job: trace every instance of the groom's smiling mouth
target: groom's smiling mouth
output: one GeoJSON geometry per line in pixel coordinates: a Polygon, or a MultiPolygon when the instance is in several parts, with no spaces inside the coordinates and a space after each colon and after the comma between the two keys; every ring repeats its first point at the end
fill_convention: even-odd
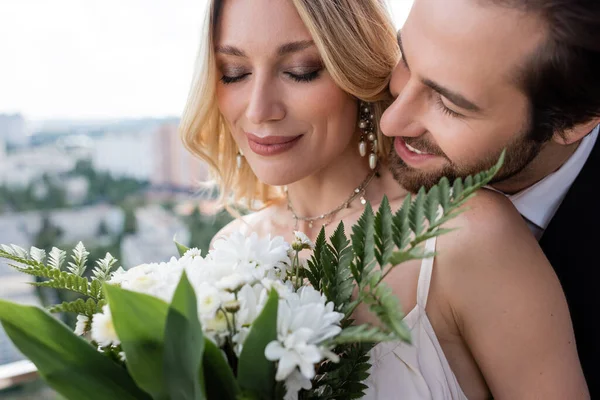
{"type": "Polygon", "coordinates": [[[398,156],[408,165],[414,168],[419,169],[430,167],[432,167],[432,163],[438,164],[438,159],[444,159],[444,157],[434,153],[429,149],[427,145],[423,146],[419,146],[418,144],[409,145],[403,137],[396,137],[394,141],[394,148],[398,156]],[[423,147],[427,148],[426,151],[423,147]]]}
{"type": "Polygon", "coordinates": [[[431,155],[431,154],[424,151],[419,150],[411,146],[405,142],[405,146],[412,152],[421,155],[431,155]]]}

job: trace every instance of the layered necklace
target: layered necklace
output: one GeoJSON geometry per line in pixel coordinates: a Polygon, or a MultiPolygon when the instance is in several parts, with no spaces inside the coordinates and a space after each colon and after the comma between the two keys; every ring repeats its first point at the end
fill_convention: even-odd
{"type": "Polygon", "coordinates": [[[313,228],[315,222],[319,222],[324,227],[331,223],[336,214],[343,209],[350,207],[354,200],[360,197],[360,202],[363,206],[366,204],[365,193],[366,189],[373,179],[378,173],[378,167],[377,167],[356,187],[345,201],[335,208],[328,212],[317,216],[299,216],[294,209],[287,190],[287,187],[284,189],[287,201],[287,209],[291,212],[294,219],[294,230],[298,230],[299,222],[300,221],[308,222],[309,228],[313,228]]]}

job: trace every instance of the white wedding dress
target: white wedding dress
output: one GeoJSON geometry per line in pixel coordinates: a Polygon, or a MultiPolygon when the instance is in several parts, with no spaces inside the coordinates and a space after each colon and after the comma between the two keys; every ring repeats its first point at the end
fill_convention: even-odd
{"type": "MultiPolygon", "coordinates": [[[[363,399],[374,400],[389,400],[393,399],[410,400],[463,400],[467,399],[450,367],[425,311],[432,274],[433,257],[422,261],[417,288],[417,305],[408,314],[404,320],[410,330],[412,338],[412,344],[392,342],[378,344],[370,351],[371,363],[370,376],[366,382],[368,388],[363,399]]],[[[436,237],[426,241],[426,252],[435,252],[436,237]]]]}

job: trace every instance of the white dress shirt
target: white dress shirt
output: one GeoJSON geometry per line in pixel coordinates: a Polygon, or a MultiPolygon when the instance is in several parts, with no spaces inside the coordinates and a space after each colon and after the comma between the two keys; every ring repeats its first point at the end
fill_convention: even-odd
{"type": "Polygon", "coordinates": [[[508,196],[521,215],[526,219],[530,228],[538,240],[539,240],[555,214],[571,186],[583,168],[595,144],[599,134],[600,128],[600,124],[588,135],[584,138],[573,155],[560,168],[532,186],[512,195],[508,196]]]}

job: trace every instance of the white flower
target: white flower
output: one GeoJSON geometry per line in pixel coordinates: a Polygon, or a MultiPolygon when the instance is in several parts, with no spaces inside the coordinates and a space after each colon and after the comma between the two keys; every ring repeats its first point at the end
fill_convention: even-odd
{"type": "Polygon", "coordinates": [[[77,314],[77,319],[76,326],[74,332],[76,335],[81,336],[85,334],[86,333],[86,329],[89,319],[89,317],[85,315],[79,314],[78,316],[77,314]]]}
{"type": "Polygon", "coordinates": [[[201,250],[197,248],[189,248],[179,260],[180,264],[184,266],[187,266],[197,260],[202,260],[201,250]]]}
{"type": "Polygon", "coordinates": [[[110,309],[106,304],[102,309],[102,313],[96,313],[93,317],[91,328],[91,338],[103,347],[120,344],[120,341],[115,330],[110,309]]]}
{"type": "Polygon", "coordinates": [[[294,231],[295,239],[293,243],[292,244],[292,248],[297,251],[302,251],[300,250],[307,249],[314,250],[315,245],[314,244],[308,237],[307,235],[300,231],[294,231]]]}
{"type": "Polygon", "coordinates": [[[213,286],[207,283],[203,283],[195,288],[196,296],[197,296],[198,312],[200,315],[206,318],[214,318],[216,312],[222,303],[221,296],[219,290],[213,286]]]}
{"type": "Polygon", "coordinates": [[[305,378],[311,379],[315,376],[314,364],[326,358],[336,361],[335,355],[327,348],[321,345],[322,342],[339,334],[341,330],[340,323],[344,315],[334,311],[334,304],[327,301],[326,297],[312,287],[301,287],[297,293],[291,293],[286,299],[280,300],[278,307],[278,339],[268,344],[265,350],[265,357],[272,361],[279,361],[276,377],[278,381],[286,379],[297,367],[305,378]]]}
{"type": "Polygon", "coordinates": [[[183,257],[191,258],[200,257],[201,257],[201,249],[195,248],[190,248],[184,253],[183,257]]]}
{"type": "Polygon", "coordinates": [[[312,335],[312,330],[305,328],[301,328],[296,331],[286,336],[283,342],[275,341],[270,342],[265,349],[265,356],[268,360],[275,361],[279,361],[276,376],[277,382],[286,379],[298,366],[303,376],[311,380],[315,375],[314,365],[323,359],[317,346],[307,343],[310,339],[312,335]]]}
{"type": "Polygon", "coordinates": [[[247,237],[238,231],[228,236],[216,240],[208,256],[214,263],[215,271],[221,272],[219,279],[232,273],[238,273],[242,275],[251,274],[256,282],[263,278],[267,273],[275,268],[282,270],[286,270],[291,262],[287,253],[289,246],[282,237],[276,237],[272,239],[268,236],[264,238],[260,238],[254,233],[247,237]]]}
{"type": "Polygon", "coordinates": [[[284,383],[286,388],[286,395],[284,396],[284,400],[298,400],[298,392],[302,389],[309,390],[312,386],[310,379],[304,377],[301,373],[295,370],[288,376],[284,383]]]}
{"type": "Polygon", "coordinates": [[[214,318],[208,319],[200,322],[204,325],[207,331],[211,331],[217,333],[223,333],[228,332],[228,324],[230,323],[229,319],[230,319],[228,315],[222,311],[220,311],[215,314],[214,318]]]}
{"type": "Polygon", "coordinates": [[[273,280],[268,278],[264,278],[266,279],[261,280],[261,284],[267,291],[272,289],[276,290],[278,294],[280,299],[287,299],[291,296],[295,295],[294,290],[293,283],[290,281],[283,282],[280,280],[273,280]]]}
{"type": "Polygon", "coordinates": [[[231,292],[236,292],[240,290],[244,285],[252,283],[255,280],[251,274],[232,273],[232,274],[225,276],[215,283],[215,287],[231,292]]]}
{"type": "Polygon", "coordinates": [[[124,289],[147,294],[160,298],[168,302],[170,302],[182,274],[183,268],[177,259],[173,258],[167,263],[160,263],[142,264],[125,271],[121,269],[115,272],[108,283],[113,284],[118,284],[124,289]]]}

